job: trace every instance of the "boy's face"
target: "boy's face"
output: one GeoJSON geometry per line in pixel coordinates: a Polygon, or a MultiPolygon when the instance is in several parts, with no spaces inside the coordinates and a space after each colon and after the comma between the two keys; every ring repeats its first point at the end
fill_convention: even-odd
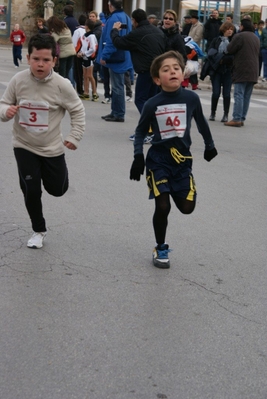
{"type": "Polygon", "coordinates": [[[34,76],[39,79],[43,79],[47,77],[54,66],[55,64],[55,58],[52,57],[52,53],[51,49],[42,49],[38,50],[34,47],[33,50],[31,54],[27,55],[28,63],[30,66],[31,71],[34,76]]]}
{"type": "Polygon", "coordinates": [[[163,62],[159,70],[159,77],[153,79],[156,84],[161,87],[164,91],[168,91],[169,92],[177,90],[181,85],[184,79],[184,74],[176,58],[168,58],[163,61],[163,62]]]}

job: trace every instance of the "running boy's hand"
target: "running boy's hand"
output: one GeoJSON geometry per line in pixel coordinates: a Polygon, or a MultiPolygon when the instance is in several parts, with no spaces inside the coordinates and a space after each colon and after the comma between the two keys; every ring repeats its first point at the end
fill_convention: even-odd
{"type": "Polygon", "coordinates": [[[133,180],[140,181],[141,174],[145,173],[144,172],[145,165],[144,156],[143,154],[137,154],[134,156],[134,160],[131,167],[130,174],[130,180],[133,180]]]}
{"type": "Polygon", "coordinates": [[[10,119],[14,117],[17,112],[19,108],[19,106],[12,105],[7,109],[6,113],[6,117],[10,119]]]}
{"type": "Polygon", "coordinates": [[[216,157],[218,153],[215,147],[213,149],[209,150],[206,149],[204,152],[204,159],[209,162],[215,157],[216,157]]]}
{"type": "Polygon", "coordinates": [[[68,141],[64,141],[64,145],[69,149],[72,150],[76,150],[77,148],[75,145],[68,141]]]}

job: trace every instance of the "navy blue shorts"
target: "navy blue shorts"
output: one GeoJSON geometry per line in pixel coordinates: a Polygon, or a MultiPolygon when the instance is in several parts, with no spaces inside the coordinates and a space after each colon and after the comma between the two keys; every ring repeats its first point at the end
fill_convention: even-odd
{"type": "Polygon", "coordinates": [[[157,147],[152,145],[147,153],[146,162],[146,175],[149,192],[149,199],[152,199],[165,192],[170,193],[171,196],[186,199],[190,201],[196,201],[196,188],[192,172],[192,156],[189,150],[182,150],[180,151],[173,147],[169,149],[162,146],[157,147]]]}
{"type": "Polygon", "coordinates": [[[82,61],[82,66],[85,68],[90,68],[88,67],[93,66],[93,64],[91,60],[91,58],[90,58],[86,60],[84,58],[82,61]]]}

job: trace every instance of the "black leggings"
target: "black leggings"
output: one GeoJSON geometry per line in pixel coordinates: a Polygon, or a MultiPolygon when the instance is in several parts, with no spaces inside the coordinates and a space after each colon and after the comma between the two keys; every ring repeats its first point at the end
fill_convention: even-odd
{"type": "MultiPolygon", "coordinates": [[[[156,243],[160,245],[165,243],[166,232],[168,223],[168,216],[171,209],[170,197],[170,193],[163,193],[155,198],[155,211],[153,217],[153,224],[156,242],[156,243]]],[[[177,197],[172,197],[178,209],[184,214],[188,214],[192,213],[195,207],[195,201],[189,201],[189,200],[177,197]]]]}
{"type": "Polygon", "coordinates": [[[14,148],[14,152],[18,167],[20,186],[24,196],[26,207],[32,223],[33,232],[46,232],[46,227],[45,220],[43,216],[41,198],[42,194],[41,185],[41,180],[46,191],[53,196],[60,197],[68,190],[68,172],[64,154],[56,157],[44,157],[40,156],[21,148],[14,148]]]}

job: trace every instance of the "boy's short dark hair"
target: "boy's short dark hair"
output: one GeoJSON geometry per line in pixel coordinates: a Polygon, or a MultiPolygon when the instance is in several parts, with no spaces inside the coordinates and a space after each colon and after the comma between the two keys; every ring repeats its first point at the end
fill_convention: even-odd
{"type": "Polygon", "coordinates": [[[73,6],[71,5],[66,5],[63,10],[64,14],[67,16],[73,16],[74,10],[73,6]]]}
{"type": "Polygon", "coordinates": [[[34,34],[30,39],[28,45],[28,52],[29,56],[33,51],[33,47],[34,48],[38,50],[47,49],[51,50],[52,57],[55,58],[56,56],[56,43],[54,38],[50,35],[38,34],[34,34]]]}
{"type": "Polygon", "coordinates": [[[109,0],[109,3],[116,9],[121,9],[122,7],[122,0],[109,0]]]}
{"type": "Polygon", "coordinates": [[[81,14],[78,19],[78,21],[80,25],[84,25],[87,19],[86,15],[82,14],[81,14]]]}
{"type": "Polygon", "coordinates": [[[88,18],[85,22],[85,26],[88,27],[91,32],[95,27],[95,22],[89,19],[88,18]]]}
{"type": "Polygon", "coordinates": [[[156,57],[153,61],[150,68],[150,73],[152,78],[158,78],[159,76],[159,71],[165,59],[169,58],[173,58],[176,59],[182,70],[183,72],[185,68],[185,66],[183,57],[179,52],[172,50],[167,52],[166,52],[156,57]]]}
{"type": "Polygon", "coordinates": [[[134,10],[131,15],[134,20],[138,23],[144,20],[147,20],[147,16],[146,12],[142,9],[138,8],[139,9],[134,10]]]}
{"type": "Polygon", "coordinates": [[[249,31],[254,32],[255,30],[251,20],[246,18],[244,19],[242,19],[240,25],[242,26],[244,31],[249,31]]]}

